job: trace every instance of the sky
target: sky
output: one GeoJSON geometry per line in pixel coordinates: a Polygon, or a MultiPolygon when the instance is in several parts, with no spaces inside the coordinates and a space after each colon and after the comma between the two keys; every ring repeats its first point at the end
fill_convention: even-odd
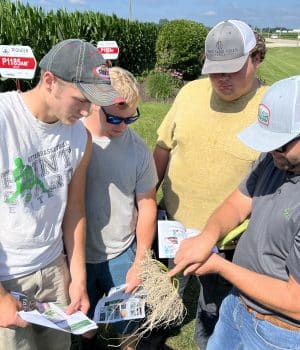
{"type": "Polygon", "coordinates": [[[143,22],[153,22],[158,23],[160,19],[187,19],[202,23],[206,26],[210,27],[225,19],[237,19],[242,20],[252,26],[260,28],[275,27],[285,27],[291,29],[300,29],[300,0],[238,0],[234,1],[226,0],[22,0],[21,2],[35,6],[42,7],[45,11],[54,10],[61,8],[71,11],[91,11],[100,12],[108,15],[115,14],[119,17],[125,18],[129,18],[143,22]]]}

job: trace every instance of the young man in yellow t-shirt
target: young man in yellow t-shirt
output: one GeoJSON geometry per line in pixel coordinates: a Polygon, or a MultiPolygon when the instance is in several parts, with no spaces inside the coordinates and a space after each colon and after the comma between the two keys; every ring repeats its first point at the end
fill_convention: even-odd
{"type": "MultiPolygon", "coordinates": [[[[213,211],[236,187],[249,170],[258,154],[238,141],[236,135],[245,127],[255,121],[258,105],[266,89],[256,76],[256,72],[265,55],[265,46],[264,39],[243,22],[235,20],[228,20],[218,24],[209,32],[205,42],[205,52],[206,58],[201,74],[208,74],[208,78],[197,80],[189,83],[180,91],[175,101],[158,130],[158,139],[154,154],[160,183],[162,183],[163,198],[162,205],[166,210],[170,219],[178,220],[186,226],[201,230],[204,224],[213,211]]],[[[218,317],[218,308],[231,286],[216,275],[201,276],[200,282],[201,286],[197,314],[195,339],[201,350],[206,348],[207,340],[213,330],[218,317]]],[[[223,252],[230,260],[233,250],[223,252]]]]}

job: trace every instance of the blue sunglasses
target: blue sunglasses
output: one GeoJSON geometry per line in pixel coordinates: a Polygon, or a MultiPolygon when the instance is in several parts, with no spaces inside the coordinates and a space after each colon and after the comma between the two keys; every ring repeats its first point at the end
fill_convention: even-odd
{"type": "Polygon", "coordinates": [[[102,110],[106,117],[106,119],[107,123],[117,125],[122,123],[123,122],[126,124],[130,124],[134,122],[140,117],[140,113],[138,107],[136,111],[137,114],[130,117],[125,118],[121,117],[111,114],[107,113],[103,107],[102,106],[102,110]]]}

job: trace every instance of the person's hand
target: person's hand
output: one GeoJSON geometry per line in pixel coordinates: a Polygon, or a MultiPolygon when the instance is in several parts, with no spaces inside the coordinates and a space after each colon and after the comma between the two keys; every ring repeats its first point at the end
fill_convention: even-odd
{"type": "Polygon", "coordinates": [[[67,307],[66,312],[67,314],[71,314],[77,311],[82,311],[85,315],[88,311],[90,306],[89,299],[87,294],[86,287],[84,282],[80,283],[77,283],[71,282],[69,288],[69,294],[71,302],[69,306],[67,307]]]}
{"type": "Polygon", "coordinates": [[[174,259],[175,267],[169,271],[168,276],[172,277],[179,273],[179,272],[184,271],[184,275],[195,273],[195,272],[208,258],[211,254],[214,244],[211,239],[209,239],[203,233],[191,238],[185,239],[182,241],[174,259]],[[187,270],[187,266],[189,269],[187,270]]]}
{"type": "Polygon", "coordinates": [[[138,273],[139,267],[135,264],[134,263],[128,271],[126,277],[126,281],[127,287],[125,291],[126,293],[130,293],[133,291],[139,286],[141,282],[139,278],[138,277],[138,273]]]}
{"type": "Polygon", "coordinates": [[[211,273],[219,273],[220,269],[220,264],[222,264],[224,260],[222,257],[215,253],[212,253],[204,263],[198,266],[198,268],[197,269],[196,264],[188,266],[184,271],[184,275],[194,274],[199,276],[211,273]]]}
{"type": "Polygon", "coordinates": [[[24,327],[28,326],[28,322],[24,321],[18,314],[18,311],[22,310],[22,303],[10,294],[8,293],[3,294],[5,295],[1,295],[0,300],[0,327],[7,328],[16,327],[20,327],[24,328],[24,327]]]}

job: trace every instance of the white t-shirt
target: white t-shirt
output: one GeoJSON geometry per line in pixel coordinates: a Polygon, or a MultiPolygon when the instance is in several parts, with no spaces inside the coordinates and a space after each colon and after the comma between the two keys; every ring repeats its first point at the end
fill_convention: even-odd
{"type": "Polygon", "coordinates": [[[20,93],[14,91],[0,94],[0,130],[1,136],[0,159],[0,210],[1,214],[0,227],[0,281],[11,279],[29,274],[47,265],[60,255],[63,250],[62,233],[61,226],[67,201],[68,185],[77,166],[83,156],[87,140],[87,134],[81,122],[70,126],[58,122],[51,124],[44,123],[35,118],[25,104],[20,93]]]}

